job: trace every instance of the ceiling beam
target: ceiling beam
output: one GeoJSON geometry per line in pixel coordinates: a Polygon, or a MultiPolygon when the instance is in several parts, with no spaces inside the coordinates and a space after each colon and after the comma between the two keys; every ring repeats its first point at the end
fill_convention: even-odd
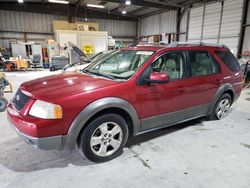
{"type": "Polygon", "coordinates": [[[75,4],[76,9],[75,12],[75,16],[77,16],[79,8],[81,5],[85,0],[78,0],[75,4]]]}
{"type": "MultiPolygon", "coordinates": [[[[79,11],[77,11],[77,15],[75,15],[76,11],[76,6],[72,4],[66,5],[47,3],[42,4],[40,3],[22,3],[24,4],[9,2],[0,2],[0,9],[5,10],[17,11],[28,12],[39,13],[50,14],[61,15],[69,17],[76,17],[74,16],[84,17],[86,9],[81,7],[79,7],[79,11]]],[[[137,22],[138,19],[136,17],[132,17],[128,15],[124,15],[115,13],[109,13],[105,11],[87,8],[87,14],[88,18],[110,19],[117,20],[124,20],[133,21],[137,22]]]]}
{"type": "Polygon", "coordinates": [[[169,6],[173,6],[179,8],[177,7],[181,8],[182,6],[177,4],[177,3],[167,1],[167,2],[164,0],[157,0],[159,1],[151,0],[144,0],[151,3],[157,3],[157,4],[169,6]]]}
{"type": "MultiPolygon", "coordinates": [[[[130,18],[135,19],[132,21],[138,21],[138,17],[136,16],[135,16],[128,14],[124,15],[121,13],[116,12],[112,12],[104,10],[93,8],[89,8],[89,7],[86,9],[89,13],[89,10],[94,10],[95,11],[104,13],[110,15],[115,15],[127,18],[130,18]]],[[[100,18],[103,19],[105,18],[100,18]]]]}
{"type": "Polygon", "coordinates": [[[143,15],[141,15],[140,18],[144,18],[158,14],[160,14],[171,10],[165,9],[161,9],[163,10],[159,10],[143,15]]]}
{"type": "Polygon", "coordinates": [[[148,7],[143,7],[136,9],[132,11],[127,12],[132,15],[139,12],[144,11],[148,9],[148,7]]]}
{"type": "Polygon", "coordinates": [[[77,2],[73,5],[77,6],[80,6],[85,0],[80,0],[76,1],[77,2]]]}
{"type": "Polygon", "coordinates": [[[114,12],[125,7],[125,5],[121,4],[120,3],[117,7],[111,10],[110,11],[110,12],[114,12]]]}
{"type": "MultiPolygon", "coordinates": [[[[176,10],[178,9],[178,7],[171,5],[164,5],[157,3],[150,2],[143,0],[132,0],[131,3],[131,5],[143,6],[144,7],[159,8],[163,9],[176,10]]],[[[108,2],[116,3],[120,3],[125,4],[125,0],[123,0],[121,3],[121,0],[109,0],[108,2]]]]}
{"type": "Polygon", "coordinates": [[[184,7],[184,6],[187,7],[188,7],[195,4],[206,4],[212,2],[218,2],[221,0],[188,0],[186,1],[181,3],[177,3],[180,5],[184,7]]]}
{"type": "Polygon", "coordinates": [[[109,2],[103,2],[105,1],[99,3],[99,5],[107,6],[105,5],[109,2]]]}

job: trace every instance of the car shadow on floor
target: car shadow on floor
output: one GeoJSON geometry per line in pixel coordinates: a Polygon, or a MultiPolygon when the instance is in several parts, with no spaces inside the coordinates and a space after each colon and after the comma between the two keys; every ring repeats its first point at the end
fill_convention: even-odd
{"type": "Polygon", "coordinates": [[[208,119],[204,118],[201,118],[197,119],[182,123],[171,126],[164,128],[153,131],[148,132],[129,139],[126,145],[128,147],[132,147],[132,146],[140,144],[146,142],[155,138],[169,134],[173,132],[175,132],[183,129],[187,127],[194,126],[203,126],[202,121],[206,121],[208,119]]]}
{"type": "Polygon", "coordinates": [[[95,164],[88,160],[83,156],[80,153],[77,149],[71,152],[67,151],[50,151],[40,150],[33,147],[27,144],[19,138],[14,139],[10,140],[1,144],[0,147],[1,152],[0,157],[0,164],[12,170],[19,172],[29,172],[46,169],[53,168],[62,168],[66,167],[71,164],[75,166],[89,166],[95,164]]]}
{"type": "MultiPolygon", "coordinates": [[[[53,168],[63,168],[69,165],[80,166],[85,166],[96,165],[93,163],[88,160],[83,156],[80,153],[77,149],[71,152],[61,151],[48,151],[40,150],[36,149],[22,141],[18,138],[15,138],[2,143],[0,145],[1,154],[0,157],[0,164],[9,169],[14,171],[21,172],[29,172],[53,168]]],[[[131,147],[158,137],[166,135],[176,131],[178,131],[189,126],[202,126],[202,121],[205,119],[198,119],[166,128],[154,131],[140,135],[130,139],[129,140],[126,147],[131,147]]]]}

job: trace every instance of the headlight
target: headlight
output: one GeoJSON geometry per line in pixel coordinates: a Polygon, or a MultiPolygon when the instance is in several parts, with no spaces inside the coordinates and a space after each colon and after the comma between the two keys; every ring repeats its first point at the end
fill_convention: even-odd
{"type": "Polygon", "coordinates": [[[62,117],[62,109],[60,105],[58,105],[50,103],[45,102],[40,100],[36,100],[34,104],[32,106],[29,112],[30,115],[36,117],[44,119],[61,119],[62,117]]]}

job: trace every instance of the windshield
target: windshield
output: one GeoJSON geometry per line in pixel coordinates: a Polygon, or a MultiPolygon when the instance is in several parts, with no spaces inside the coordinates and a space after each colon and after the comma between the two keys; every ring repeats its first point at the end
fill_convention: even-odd
{"type": "Polygon", "coordinates": [[[98,58],[98,57],[103,55],[104,53],[105,52],[100,52],[96,54],[91,56],[90,59],[93,60],[98,58]]]}
{"type": "Polygon", "coordinates": [[[89,66],[84,70],[91,74],[100,75],[115,79],[128,79],[135,74],[135,73],[149,58],[154,52],[152,51],[139,51],[129,50],[127,51],[124,50],[120,51],[116,51],[107,55],[102,58],[98,58],[92,65],[89,66]]]}
{"type": "Polygon", "coordinates": [[[108,54],[114,52],[110,50],[111,51],[106,51],[100,52],[90,57],[90,60],[93,61],[94,61],[102,57],[104,57],[108,54]]]}

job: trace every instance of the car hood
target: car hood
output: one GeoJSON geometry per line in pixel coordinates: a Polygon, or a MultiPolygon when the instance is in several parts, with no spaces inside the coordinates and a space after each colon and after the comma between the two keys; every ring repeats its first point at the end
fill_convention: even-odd
{"type": "Polygon", "coordinates": [[[41,78],[26,82],[21,85],[21,90],[25,91],[31,95],[31,97],[42,100],[53,102],[57,101],[59,99],[66,98],[86,92],[90,92],[96,89],[105,87],[118,84],[119,82],[114,81],[110,80],[100,77],[94,77],[86,74],[80,73],[62,73],[55,75],[41,78]]]}

